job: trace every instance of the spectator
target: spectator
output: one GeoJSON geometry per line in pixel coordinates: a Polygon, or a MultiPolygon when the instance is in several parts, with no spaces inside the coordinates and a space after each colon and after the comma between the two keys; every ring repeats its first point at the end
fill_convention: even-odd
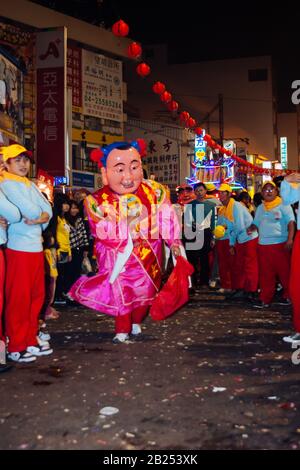
{"type": "Polygon", "coordinates": [[[44,300],[44,265],[42,245],[42,229],[46,228],[52,215],[52,210],[50,205],[37,188],[27,177],[30,167],[31,154],[22,145],[15,144],[2,148],[5,169],[1,182],[1,188],[6,196],[19,210],[22,217],[20,221],[9,225],[6,255],[7,270],[5,287],[6,301],[5,310],[6,332],[9,339],[8,348],[8,359],[18,362],[32,362],[36,360],[36,356],[50,355],[53,351],[47,342],[41,344],[38,337],[38,319],[44,300]]]}

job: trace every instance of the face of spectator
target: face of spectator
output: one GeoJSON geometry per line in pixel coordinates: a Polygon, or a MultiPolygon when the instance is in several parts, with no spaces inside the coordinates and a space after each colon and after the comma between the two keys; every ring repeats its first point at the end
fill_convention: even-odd
{"type": "Polygon", "coordinates": [[[67,213],[70,209],[70,205],[68,203],[64,202],[62,205],[62,213],[67,213]]]}
{"type": "Polygon", "coordinates": [[[9,173],[10,173],[14,174],[18,176],[25,177],[28,175],[30,167],[30,161],[29,157],[25,154],[21,154],[17,156],[17,157],[9,159],[5,162],[5,167],[9,173]]]}
{"type": "Polygon", "coordinates": [[[143,177],[141,158],[138,152],[134,147],[130,147],[129,149],[125,150],[114,149],[109,154],[107,159],[106,168],[102,168],[102,173],[103,183],[111,188],[117,194],[135,193],[142,181],[143,177]]]}
{"type": "Polygon", "coordinates": [[[70,213],[72,217],[76,217],[77,216],[79,212],[79,208],[74,204],[71,204],[70,213]]]}
{"type": "Polygon", "coordinates": [[[81,191],[77,191],[74,195],[74,200],[78,203],[79,203],[86,198],[87,194],[85,192],[81,191]]]}
{"type": "Polygon", "coordinates": [[[205,188],[201,186],[200,186],[194,190],[195,193],[198,199],[202,199],[201,200],[205,198],[207,192],[205,188]]]}
{"type": "Polygon", "coordinates": [[[262,194],[263,198],[266,202],[271,202],[275,199],[278,194],[278,192],[277,188],[270,184],[266,184],[263,188],[262,190],[262,194]]]}
{"type": "Polygon", "coordinates": [[[220,200],[223,205],[227,205],[230,199],[231,195],[231,193],[227,191],[219,191],[219,198],[220,200]]]}

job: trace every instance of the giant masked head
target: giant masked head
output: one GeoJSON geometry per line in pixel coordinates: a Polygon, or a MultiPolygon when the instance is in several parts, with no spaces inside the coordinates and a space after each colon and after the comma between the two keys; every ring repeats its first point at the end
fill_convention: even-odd
{"type": "Polygon", "coordinates": [[[129,193],[133,193],[137,190],[141,183],[143,178],[143,172],[141,159],[146,153],[146,143],[141,139],[137,139],[137,140],[129,143],[125,142],[116,142],[100,149],[94,150],[91,154],[91,159],[95,162],[97,162],[102,174],[103,184],[109,186],[111,190],[120,195],[129,193]]]}

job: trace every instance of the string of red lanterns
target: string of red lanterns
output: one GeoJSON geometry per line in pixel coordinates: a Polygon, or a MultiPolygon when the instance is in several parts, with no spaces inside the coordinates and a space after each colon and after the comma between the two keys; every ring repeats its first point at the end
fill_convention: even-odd
{"type": "MultiPolygon", "coordinates": [[[[197,135],[203,135],[203,129],[199,126],[194,118],[186,111],[182,111],[179,113],[179,103],[173,99],[172,94],[166,90],[165,84],[159,81],[158,81],[153,84],[152,89],[154,93],[160,96],[160,100],[167,105],[167,108],[170,112],[178,112],[179,117],[179,121],[185,127],[191,129],[197,135]]],[[[248,173],[248,172],[274,176],[277,175],[289,174],[298,170],[274,170],[261,168],[239,157],[232,152],[216,142],[212,138],[209,134],[205,134],[204,139],[209,147],[218,151],[222,154],[232,158],[239,166],[237,170],[244,173],[248,173]]],[[[121,19],[112,26],[112,33],[119,37],[126,37],[129,32],[129,26],[121,19]]],[[[140,44],[136,42],[132,42],[128,47],[128,54],[129,58],[136,59],[140,58],[142,54],[142,48],[140,44]]],[[[136,68],[137,74],[143,78],[147,76],[151,73],[151,69],[149,65],[142,61],[136,68]]]]}

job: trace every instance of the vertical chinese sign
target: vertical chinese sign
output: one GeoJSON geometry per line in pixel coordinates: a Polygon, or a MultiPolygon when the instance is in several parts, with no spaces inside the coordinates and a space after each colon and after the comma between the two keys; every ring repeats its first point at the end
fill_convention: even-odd
{"type": "Polygon", "coordinates": [[[148,177],[152,177],[157,181],[168,186],[172,191],[179,185],[179,152],[178,143],[174,139],[151,133],[147,139],[148,146],[147,147],[147,157],[145,158],[147,165],[148,177]]]}
{"type": "Polygon", "coordinates": [[[68,45],[67,52],[67,86],[72,89],[72,110],[75,112],[82,112],[82,89],[81,72],[82,64],[81,53],[81,49],[72,45],[68,45]]]}
{"type": "Polygon", "coordinates": [[[37,113],[37,164],[38,168],[43,169],[54,176],[60,176],[65,175],[66,167],[65,163],[67,154],[66,149],[66,39],[66,28],[57,28],[37,33],[37,113]]]}

